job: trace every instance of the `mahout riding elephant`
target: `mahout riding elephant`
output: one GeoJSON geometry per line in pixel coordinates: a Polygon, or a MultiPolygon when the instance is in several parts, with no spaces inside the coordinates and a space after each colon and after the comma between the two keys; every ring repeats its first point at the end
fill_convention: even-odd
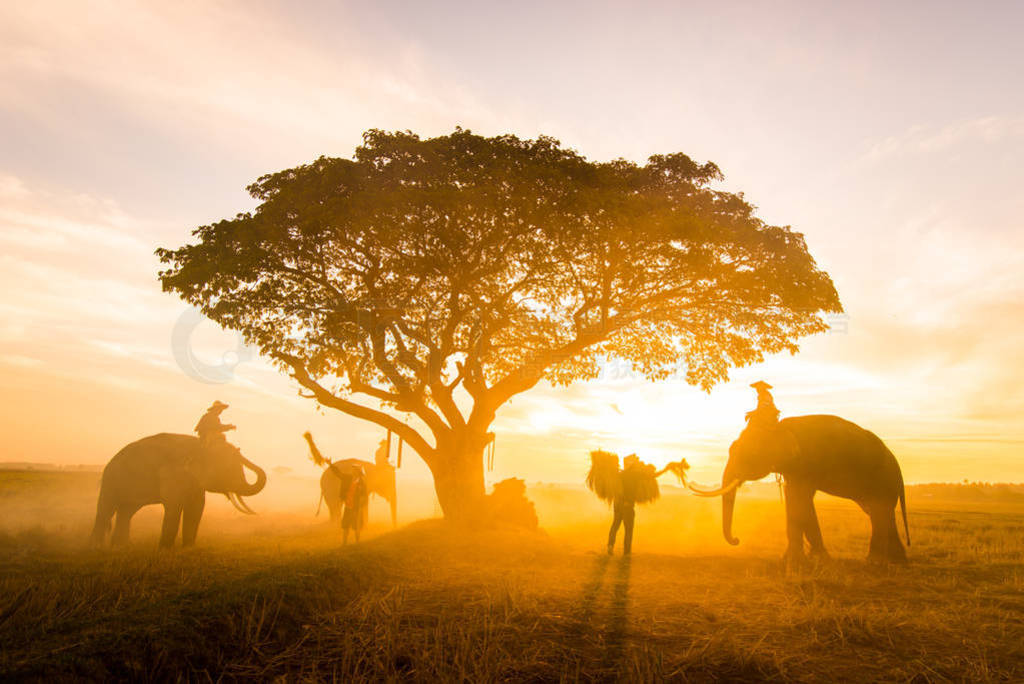
{"type": "Polygon", "coordinates": [[[112,537],[112,545],[128,543],[130,519],[142,506],[159,503],[165,507],[160,544],[161,549],[173,547],[181,525],[183,546],[194,545],[205,504],[205,492],[223,493],[239,511],[246,513],[253,512],[241,498],[259,493],[266,484],[266,472],[241,455],[240,449],[225,442],[215,447],[204,447],[196,436],[162,433],[141,439],[122,448],[108,463],[103,472],[92,541],[94,545],[102,545],[115,512],[117,516],[112,537]],[[256,474],[256,481],[250,485],[246,480],[244,468],[248,468],[256,474]]]}
{"type": "Polygon", "coordinates": [[[737,487],[741,482],[760,479],[771,473],[781,473],[784,483],[787,536],[788,544],[785,557],[788,562],[798,564],[803,560],[803,538],[807,539],[812,554],[827,556],[813,501],[816,491],[853,500],[870,516],[872,529],[868,560],[905,562],[906,553],[898,534],[895,517],[895,506],[898,500],[901,507],[908,546],[910,542],[907,521],[904,484],[900,467],[893,454],[875,434],[851,422],[832,415],[807,415],[787,418],[777,422],[752,419],[729,450],[729,458],[723,472],[721,489],[701,494],[723,497],[723,535],[732,546],[740,542],[732,534],[732,521],[737,487]]]}

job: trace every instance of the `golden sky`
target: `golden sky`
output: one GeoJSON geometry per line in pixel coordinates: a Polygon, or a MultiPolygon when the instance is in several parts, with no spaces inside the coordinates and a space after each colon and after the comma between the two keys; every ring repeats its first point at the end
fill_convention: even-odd
{"type": "MultiPolygon", "coordinates": [[[[726,189],[743,191],[765,220],[804,232],[812,253],[833,278],[848,313],[829,334],[806,340],[802,352],[736,371],[733,380],[707,395],[678,381],[650,384],[613,365],[600,380],[561,389],[540,387],[513,400],[499,415],[496,480],[511,474],[542,481],[580,482],[590,448],[601,446],[661,462],[686,454],[698,480],[713,481],[754,397],[747,383],[768,379],[783,414],[836,413],[876,431],[897,453],[908,481],[1024,481],[1024,374],[1019,360],[1024,336],[1024,199],[1020,161],[1024,153],[1024,53],[1018,48],[1024,8],[1021,3],[856,3],[840,9],[821,3],[730,3],[728,8],[669,2],[484,3],[35,3],[0,4],[0,375],[3,379],[3,460],[104,464],[124,443],[158,431],[188,432],[212,399],[227,401],[235,440],[256,462],[313,474],[300,433],[311,428],[327,455],[369,455],[382,430],[340,414],[318,414],[290,382],[158,287],[154,247],[181,245],[192,228],[253,207],[243,188],[258,176],[325,155],[350,156],[366,128],[409,129],[428,137],[460,125],[482,134],[552,135],[594,160],[680,151],[723,168],[726,189]],[[188,352],[215,371],[184,370],[188,352]]],[[[424,478],[424,468],[406,459],[403,477],[424,478]]]]}

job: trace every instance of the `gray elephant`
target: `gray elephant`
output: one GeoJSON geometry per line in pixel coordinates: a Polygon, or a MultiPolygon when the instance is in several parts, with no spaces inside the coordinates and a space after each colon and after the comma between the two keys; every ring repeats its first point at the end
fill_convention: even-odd
{"type": "Polygon", "coordinates": [[[904,484],[900,468],[893,454],[875,434],[839,417],[828,415],[811,415],[787,418],[777,422],[752,419],[736,441],[730,447],[728,460],[723,473],[721,490],[697,493],[709,496],[723,496],[723,535],[732,546],[740,542],[732,534],[732,523],[737,485],[745,481],[761,479],[771,473],[780,473],[784,481],[788,547],[785,556],[788,562],[797,563],[803,560],[803,538],[807,539],[812,554],[827,556],[813,502],[814,495],[818,491],[853,500],[870,516],[872,529],[868,560],[905,562],[906,553],[898,534],[895,517],[895,504],[900,502],[908,546],[910,542],[906,511],[904,484]]]}
{"type": "Polygon", "coordinates": [[[215,448],[204,448],[196,436],[162,433],[141,439],[126,446],[113,457],[103,471],[92,540],[94,545],[101,545],[110,529],[112,515],[117,514],[112,539],[114,545],[127,544],[131,517],[143,506],[160,503],[165,507],[160,544],[161,549],[173,547],[181,525],[183,546],[194,545],[205,504],[206,491],[223,493],[236,508],[245,513],[253,512],[240,497],[256,495],[266,485],[266,473],[244,457],[236,447],[226,443],[215,448]],[[243,466],[256,473],[256,481],[250,485],[246,480],[243,466]]]}

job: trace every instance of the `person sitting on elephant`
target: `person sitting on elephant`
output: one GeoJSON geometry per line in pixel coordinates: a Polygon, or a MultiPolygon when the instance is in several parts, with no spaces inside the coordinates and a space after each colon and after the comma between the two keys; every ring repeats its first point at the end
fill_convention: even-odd
{"type": "Polygon", "coordinates": [[[750,385],[757,393],[758,402],[755,409],[746,413],[745,417],[748,423],[755,419],[765,425],[778,423],[780,412],[776,406],[773,397],[769,391],[773,386],[763,381],[758,381],[750,385]]]}
{"type": "Polygon", "coordinates": [[[223,411],[228,408],[228,405],[218,400],[211,405],[197,423],[194,430],[198,435],[201,443],[204,447],[219,446],[227,443],[225,432],[236,429],[235,425],[221,423],[220,416],[223,411]]]}
{"type": "Polygon", "coordinates": [[[377,466],[382,466],[389,465],[389,461],[390,451],[389,444],[387,439],[382,439],[379,443],[374,455],[374,460],[377,466]]]}

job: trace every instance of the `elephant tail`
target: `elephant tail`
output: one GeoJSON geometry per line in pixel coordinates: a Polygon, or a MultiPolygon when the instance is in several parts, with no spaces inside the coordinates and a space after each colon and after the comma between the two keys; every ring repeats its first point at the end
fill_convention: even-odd
{"type": "Polygon", "coordinates": [[[905,486],[903,480],[901,470],[899,476],[900,491],[899,496],[899,501],[901,509],[904,525],[907,546],[911,546],[911,543],[907,518],[905,496],[905,486]]]}

